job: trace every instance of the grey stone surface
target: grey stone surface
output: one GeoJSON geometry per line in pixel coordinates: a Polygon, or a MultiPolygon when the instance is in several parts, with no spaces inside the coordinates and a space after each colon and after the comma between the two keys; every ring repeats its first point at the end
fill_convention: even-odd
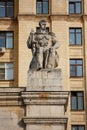
{"type": "Polygon", "coordinates": [[[19,115],[16,111],[8,109],[7,111],[4,107],[4,110],[1,110],[0,108],[0,130],[23,130],[23,126],[22,128],[20,125],[21,118],[19,118],[19,115]]]}
{"type": "Polygon", "coordinates": [[[61,69],[41,69],[43,70],[35,71],[30,70],[32,71],[28,71],[27,83],[27,87],[26,90],[29,91],[62,91],[63,90],[62,83],[62,78],[61,69]]]}
{"type": "Polygon", "coordinates": [[[60,45],[56,38],[55,34],[52,32],[47,32],[46,29],[46,22],[45,20],[41,20],[39,23],[40,29],[40,31],[34,32],[34,30],[31,30],[27,43],[28,48],[31,49],[33,57],[29,68],[32,69],[36,70],[45,68],[49,68],[52,69],[58,67],[59,57],[56,50],[59,46],[60,45]]]}

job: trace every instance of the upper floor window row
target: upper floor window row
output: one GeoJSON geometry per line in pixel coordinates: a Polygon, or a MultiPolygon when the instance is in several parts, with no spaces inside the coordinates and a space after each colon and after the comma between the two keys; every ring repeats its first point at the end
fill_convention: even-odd
{"type": "Polygon", "coordinates": [[[0,0],[0,17],[13,17],[14,13],[14,4],[13,0],[0,0]]]}
{"type": "Polygon", "coordinates": [[[69,13],[72,14],[81,14],[82,12],[82,0],[69,0],[69,13]]]}

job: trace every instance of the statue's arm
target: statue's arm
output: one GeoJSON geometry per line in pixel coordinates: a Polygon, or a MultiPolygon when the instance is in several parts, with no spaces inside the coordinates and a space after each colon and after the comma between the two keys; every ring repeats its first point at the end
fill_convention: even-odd
{"type": "Polygon", "coordinates": [[[54,35],[52,38],[52,46],[55,50],[56,49],[60,47],[60,43],[59,42],[54,35]]]}
{"type": "Polygon", "coordinates": [[[32,48],[32,37],[31,32],[30,34],[27,41],[27,46],[29,49],[32,48]]]}

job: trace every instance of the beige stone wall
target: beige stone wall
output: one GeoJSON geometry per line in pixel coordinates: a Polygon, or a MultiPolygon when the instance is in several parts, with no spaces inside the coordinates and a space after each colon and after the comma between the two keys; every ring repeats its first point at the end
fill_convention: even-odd
{"type": "Polygon", "coordinates": [[[66,0],[52,0],[50,1],[52,6],[52,12],[51,10],[52,14],[67,14],[68,8],[68,3],[67,5],[68,1],[66,0]]]}
{"type": "Polygon", "coordinates": [[[35,6],[35,1],[37,0],[25,0],[27,1],[23,0],[19,0],[19,14],[34,14],[34,11],[36,7],[35,6]]]}
{"type": "Polygon", "coordinates": [[[0,81],[0,87],[7,87],[12,86],[10,87],[15,86],[17,86],[18,82],[18,76],[17,72],[18,68],[18,34],[17,36],[18,32],[17,24],[16,20],[14,21],[9,20],[11,19],[6,19],[3,21],[4,20],[0,20],[0,31],[13,31],[14,33],[14,48],[12,49],[6,49],[4,54],[2,54],[4,55],[0,54],[0,62],[13,62],[14,64],[14,81],[0,81]]]}
{"type": "MultiPolygon", "coordinates": [[[[87,50],[86,52],[87,44],[87,16],[81,16],[83,17],[77,16],[67,16],[68,12],[68,1],[66,0],[49,0],[50,2],[50,13],[54,14],[58,14],[60,16],[49,16],[43,15],[39,16],[32,16],[34,15],[28,16],[31,14],[36,14],[36,0],[15,0],[15,9],[14,14],[17,19],[13,20],[12,20],[8,18],[2,19],[0,17],[0,31],[14,31],[14,49],[11,50],[7,49],[4,55],[0,56],[0,62],[14,62],[14,81],[0,81],[0,87],[26,87],[27,83],[27,73],[29,66],[30,62],[32,58],[31,50],[28,49],[26,43],[30,32],[32,27],[36,32],[36,28],[38,25],[39,20],[44,19],[47,21],[47,27],[56,34],[56,36],[61,45],[59,49],[58,50],[59,58],[60,56],[59,66],[62,70],[63,81],[62,82],[63,86],[66,91],[84,91],[84,95],[86,93],[85,90],[87,90],[87,67],[86,69],[87,63],[87,50]],[[74,79],[70,78],[70,74],[69,59],[71,58],[82,58],[84,62],[84,76],[85,77],[77,79],[79,78],[74,79]],[[78,47],[73,47],[69,46],[69,27],[82,27],[83,45],[78,47]]],[[[65,113],[68,114],[69,119],[68,126],[69,130],[71,130],[71,124],[86,124],[86,111],[82,112],[70,112],[70,100],[69,98],[68,111],[65,113]],[[79,119],[80,116],[80,121],[79,119]]],[[[84,0],[83,4],[84,10],[84,14],[87,14],[87,0],[84,0]]],[[[86,105],[85,103],[85,110],[86,110],[87,103],[86,105]]],[[[86,97],[84,101],[85,102],[86,102],[86,97]]]]}

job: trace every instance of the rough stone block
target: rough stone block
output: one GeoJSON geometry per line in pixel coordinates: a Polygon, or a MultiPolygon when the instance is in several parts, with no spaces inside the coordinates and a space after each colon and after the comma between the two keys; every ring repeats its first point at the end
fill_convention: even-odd
{"type": "Polygon", "coordinates": [[[28,71],[27,83],[27,87],[26,90],[29,91],[50,91],[48,90],[53,91],[62,91],[63,90],[62,85],[62,80],[61,69],[52,69],[54,70],[46,69],[41,69],[43,70],[35,71],[30,70],[32,71],[28,71]]]}

